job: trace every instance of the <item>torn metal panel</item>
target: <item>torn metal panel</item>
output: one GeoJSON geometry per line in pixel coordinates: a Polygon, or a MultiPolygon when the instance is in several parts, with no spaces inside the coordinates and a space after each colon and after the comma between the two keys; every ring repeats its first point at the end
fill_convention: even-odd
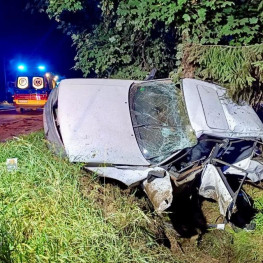
{"type": "Polygon", "coordinates": [[[239,105],[227,98],[226,89],[214,84],[194,79],[183,79],[183,91],[184,93],[187,111],[190,119],[191,124],[196,133],[197,137],[199,137],[203,134],[219,137],[234,138],[246,137],[259,138],[263,138],[263,125],[259,118],[252,108],[248,104],[239,105]]]}
{"type": "Polygon", "coordinates": [[[137,166],[137,168],[133,167],[122,167],[124,168],[118,167],[86,167],[86,169],[96,173],[100,176],[109,178],[117,180],[123,183],[128,186],[132,186],[139,183],[147,178],[150,171],[162,172],[166,171],[162,168],[158,167],[152,168],[141,167],[140,170],[137,166]]]}
{"type": "Polygon", "coordinates": [[[204,168],[201,179],[201,184],[199,190],[199,194],[204,197],[212,199],[218,201],[220,212],[222,215],[226,216],[228,209],[230,205],[233,201],[233,193],[230,192],[230,189],[227,188],[219,173],[214,165],[210,164],[209,164],[204,168]]]}
{"type": "Polygon", "coordinates": [[[162,178],[156,178],[152,181],[146,180],[143,182],[144,190],[149,198],[154,207],[154,208],[157,213],[161,213],[165,210],[170,207],[173,199],[173,191],[169,174],[167,173],[166,172],[166,176],[162,178]]]}
{"type": "MultiPolygon", "coordinates": [[[[251,160],[251,158],[247,158],[243,160],[234,164],[236,166],[243,169],[248,173],[247,178],[251,180],[253,182],[258,182],[262,180],[263,180],[263,164],[260,162],[255,160],[251,160]]],[[[223,173],[228,174],[235,174],[244,176],[245,174],[245,173],[233,167],[230,167],[223,173]]]]}

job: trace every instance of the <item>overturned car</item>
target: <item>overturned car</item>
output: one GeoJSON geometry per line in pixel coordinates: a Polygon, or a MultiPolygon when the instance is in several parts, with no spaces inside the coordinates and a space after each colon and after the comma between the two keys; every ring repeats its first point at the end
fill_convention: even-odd
{"type": "MultiPolygon", "coordinates": [[[[260,153],[260,146],[263,136],[263,124],[251,107],[245,104],[241,105],[236,104],[227,97],[225,89],[217,85],[193,79],[183,79],[181,85],[177,86],[169,79],[146,81],[118,80],[109,79],[69,79],[62,80],[58,88],[52,91],[44,110],[44,127],[46,136],[53,150],[58,154],[67,156],[71,162],[84,162],[88,170],[96,173],[100,176],[115,179],[129,186],[141,185],[158,213],[162,212],[171,206],[172,202],[176,202],[176,194],[195,182],[199,196],[218,201],[220,213],[230,222],[239,212],[239,204],[245,204],[251,206],[250,199],[242,188],[245,181],[255,183],[263,180],[263,166],[257,157],[260,153]]],[[[241,219],[240,227],[244,227],[241,219]]]]}

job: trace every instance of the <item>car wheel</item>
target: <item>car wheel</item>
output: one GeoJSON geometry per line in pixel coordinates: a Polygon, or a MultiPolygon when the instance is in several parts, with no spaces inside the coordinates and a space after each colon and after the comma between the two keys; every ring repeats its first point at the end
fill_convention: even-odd
{"type": "Polygon", "coordinates": [[[24,111],[24,109],[22,108],[16,108],[16,112],[19,113],[23,113],[24,111]]]}
{"type": "Polygon", "coordinates": [[[48,100],[44,108],[43,117],[45,135],[48,141],[48,147],[56,154],[62,157],[66,157],[66,153],[63,144],[60,134],[59,129],[59,125],[57,120],[57,116],[58,94],[58,90],[56,87],[50,94],[48,100]]]}

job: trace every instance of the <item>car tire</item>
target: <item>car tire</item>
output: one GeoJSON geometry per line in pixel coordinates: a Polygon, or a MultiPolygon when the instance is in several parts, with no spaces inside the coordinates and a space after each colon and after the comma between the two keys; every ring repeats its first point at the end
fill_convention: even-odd
{"type": "Polygon", "coordinates": [[[16,112],[19,113],[24,113],[24,109],[22,108],[16,108],[16,112]]]}
{"type": "Polygon", "coordinates": [[[48,141],[48,145],[49,149],[57,155],[62,157],[66,157],[66,153],[63,144],[60,134],[59,130],[59,126],[56,119],[56,115],[58,100],[58,88],[55,88],[50,94],[47,103],[46,103],[44,108],[43,117],[44,129],[45,135],[48,141]]]}

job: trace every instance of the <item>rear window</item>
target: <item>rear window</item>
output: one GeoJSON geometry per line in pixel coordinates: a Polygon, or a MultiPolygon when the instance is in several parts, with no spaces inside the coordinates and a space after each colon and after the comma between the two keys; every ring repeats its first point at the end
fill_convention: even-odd
{"type": "Polygon", "coordinates": [[[168,80],[166,81],[151,81],[133,85],[130,89],[130,108],[133,126],[138,144],[144,157],[152,163],[157,163],[163,161],[176,151],[190,147],[192,147],[198,142],[192,129],[185,109],[181,90],[175,86],[175,84],[168,80]]]}

